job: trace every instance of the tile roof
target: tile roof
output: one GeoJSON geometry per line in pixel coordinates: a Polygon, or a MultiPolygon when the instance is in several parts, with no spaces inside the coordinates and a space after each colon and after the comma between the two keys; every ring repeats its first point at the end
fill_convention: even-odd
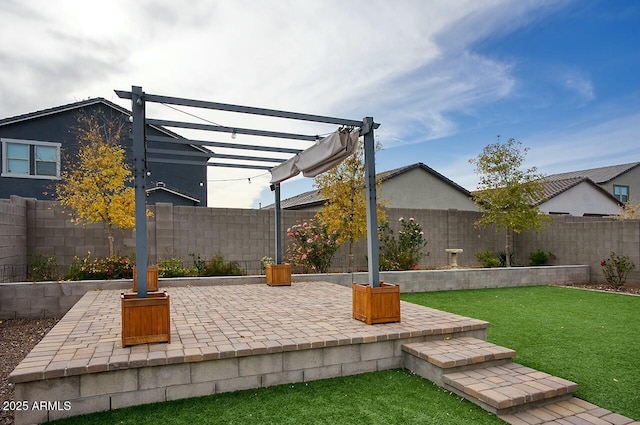
{"type": "Polygon", "coordinates": [[[116,104],[101,97],[93,98],[45,109],[40,110],[2,119],[0,119],[0,126],[11,124],[22,121],[45,116],[93,105],[95,104],[102,103],[126,115],[131,115],[131,112],[124,108],[116,104]]]}
{"type": "Polygon", "coordinates": [[[561,173],[546,176],[546,180],[562,180],[570,178],[586,177],[598,184],[606,183],[640,165],[640,162],[634,162],[632,163],[615,165],[590,169],[561,173]]]}
{"type": "MultiPolygon", "coordinates": [[[[382,182],[386,181],[412,170],[419,168],[442,180],[456,189],[462,192],[467,196],[472,196],[469,191],[436,171],[423,163],[419,162],[406,166],[378,173],[377,176],[382,182]]],[[[326,199],[320,196],[317,190],[311,190],[281,201],[281,209],[296,209],[322,205],[326,199]]],[[[271,204],[264,207],[264,209],[273,209],[275,205],[271,204]]]]}
{"type": "MultiPolygon", "coordinates": [[[[119,112],[127,116],[131,116],[131,112],[125,108],[118,105],[102,97],[97,97],[54,107],[36,111],[11,117],[0,119],[0,126],[8,125],[31,119],[42,117],[85,107],[97,104],[102,104],[119,112]]],[[[152,125],[152,127],[170,137],[184,139],[184,137],[164,127],[152,125]]],[[[194,145],[189,145],[193,148],[204,153],[209,153],[213,156],[212,152],[200,146],[194,145]]]]}

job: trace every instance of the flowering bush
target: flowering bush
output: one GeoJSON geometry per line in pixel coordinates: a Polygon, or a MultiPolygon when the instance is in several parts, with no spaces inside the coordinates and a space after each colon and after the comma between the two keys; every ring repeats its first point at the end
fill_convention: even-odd
{"type": "Polygon", "coordinates": [[[629,260],[628,256],[621,256],[614,253],[616,252],[611,252],[610,257],[600,262],[606,280],[610,284],[617,288],[623,285],[626,281],[627,276],[629,272],[635,269],[635,264],[629,260]]]}
{"type": "Polygon", "coordinates": [[[378,228],[380,244],[380,252],[379,261],[381,270],[408,270],[416,268],[419,262],[423,256],[427,256],[430,254],[421,252],[428,242],[424,240],[424,233],[421,226],[412,217],[407,220],[400,216],[401,229],[398,233],[398,238],[396,239],[387,221],[383,222],[378,228]]]}
{"type": "Polygon", "coordinates": [[[336,232],[329,232],[327,225],[315,218],[293,226],[287,230],[287,236],[291,238],[287,250],[287,257],[292,265],[301,267],[305,273],[312,271],[316,273],[327,273],[333,256],[339,247],[336,241],[338,237],[336,232]]]}
{"type": "Polygon", "coordinates": [[[65,274],[63,279],[68,280],[103,279],[111,279],[132,278],[133,272],[133,264],[128,257],[116,254],[108,257],[100,257],[92,259],[89,251],[86,257],[80,258],[76,256],[72,264],[65,274]]]}

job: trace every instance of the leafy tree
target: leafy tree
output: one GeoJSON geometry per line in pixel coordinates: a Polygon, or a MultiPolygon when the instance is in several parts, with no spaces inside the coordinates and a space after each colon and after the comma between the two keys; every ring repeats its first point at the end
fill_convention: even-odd
{"type": "Polygon", "coordinates": [[[636,202],[632,200],[628,200],[624,205],[620,207],[620,214],[615,219],[621,220],[640,219],[640,202],[636,202]]]}
{"type": "Polygon", "coordinates": [[[528,149],[521,149],[521,142],[511,138],[505,144],[497,143],[486,146],[478,157],[469,161],[476,166],[476,172],[480,178],[478,191],[474,193],[474,200],[483,214],[476,224],[481,226],[496,225],[496,230],[506,229],[505,257],[506,261],[506,266],[510,268],[511,245],[512,235],[527,230],[536,230],[541,228],[550,220],[548,215],[541,213],[535,202],[543,197],[542,175],[536,174],[536,167],[525,169],[521,168],[528,149]]]}
{"type": "MultiPolygon", "coordinates": [[[[351,271],[353,267],[353,247],[356,242],[366,235],[367,231],[366,218],[366,200],[364,151],[363,144],[359,143],[355,153],[342,162],[339,166],[315,177],[315,185],[318,189],[319,195],[327,199],[325,205],[318,213],[318,219],[328,225],[329,232],[336,232],[338,245],[349,242],[349,259],[348,266],[351,271]]],[[[379,202],[377,213],[379,223],[383,222],[386,216],[381,204],[379,202]]],[[[379,190],[380,184],[379,180],[376,184],[379,190]]]]}
{"type": "Polygon", "coordinates": [[[121,143],[126,135],[126,125],[124,121],[111,117],[107,118],[101,110],[91,115],[79,114],[75,128],[78,148],[77,157],[70,160],[61,175],[61,180],[56,187],[57,200],[70,211],[73,222],[86,224],[104,222],[108,239],[110,257],[114,255],[114,228],[133,228],[135,224],[135,206],[134,189],[129,185],[133,179],[132,173],[126,161],[125,151],[121,143]]]}

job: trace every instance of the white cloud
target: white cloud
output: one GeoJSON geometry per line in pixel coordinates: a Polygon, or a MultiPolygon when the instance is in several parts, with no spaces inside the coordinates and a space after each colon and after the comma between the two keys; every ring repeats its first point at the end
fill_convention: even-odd
{"type": "Polygon", "coordinates": [[[595,99],[595,94],[593,84],[591,80],[586,76],[576,72],[572,72],[564,78],[564,83],[566,88],[578,94],[583,100],[588,101],[595,99]]]}
{"type": "MultiPolygon", "coordinates": [[[[13,82],[0,87],[0,116],[8,116],[90,97],[103,96],[127,107],[127,102],[116,99],[112,89],[129,89],[131,85],[142,85],[145,92],[359,119],[370,114],[383,124],[377,136],[389,147],[409,143],[418,143],[455,134],[459,130],[454,114],[474,114],[479,108],[511,95],[516,84],[510,63],[474,54],[472,43],[514,30],[556,9],[559,4],[522,1],[434,1],[410,0],[399,2],[362,0],[345,2],[334,0],[319,2],[280,0],[265,2],[251,0],[170,2],[117,0],[97,4],[80,0],[32,1],[0,3],[0,60],[11,65],[0,67],[0,79],[13,82]]],[[[209,183],[210,205],[250,206],[268,183],[259,178],[250,185],[244,182],[209,183]]],[[[333,127],[286,122],[220,113],[197,112],[207,119],[229,126],[253,127],[320,134],[332,131],[333,127]]],[[[578,74],[565,84],[586,98],[595,95],[589,79],[578,74]]],[[[242,179],[260,173],[250,170],[212,169],[209,180],[219,180],[218,174],[242,179]]],[[[308,143],[256,140],[245,135],[237,141],[306,147],[308,143]]],[[[229,140],[229,135],[214,135],[215,140],[229,140]]],[[[174,112],[158,111],[163,116],[174,112]]]]}

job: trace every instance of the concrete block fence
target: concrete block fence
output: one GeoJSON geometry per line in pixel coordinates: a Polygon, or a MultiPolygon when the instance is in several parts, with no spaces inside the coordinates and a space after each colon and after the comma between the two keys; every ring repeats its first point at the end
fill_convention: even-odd
{"type": "MultiPolygon", "coordinates": [[[[263,256],[275,257],[274,210],[264,210],[192,207],[160,203],[150,207],[154,214],[148,221],[149,259],[152,263],[167,258],[182,258],[187,265],[191,263],[190,253],[196,253],[207,259],[221,253],[226,260],[252,265],[247,270],[248,274],[260,273],[259,261],[263,256]]],[[[107,240],[103,224],[83,226],[72,223],[68,214],[55,202],[13,197],[9,200],[0,200],[0,268],[18,266],[25,268],[33,254],[54,255],[61,266],[68,266],[73,262],[74,256],[85,256],[89,251],[95,256],[107,255],[107,240]]],[[[605,218],[556,216],[546,230],[515,235],[513,243],[519,264],[526,265],[530,254],[538,249],[555,254],[552,265],[582,264],[591,266],[592,280],[604,281],[599,262],[612,252],[628,256],[638,269],[630,274],[628,283],[640,284],[640,220],[621,221],[605,218]]],[[[450,210],[387,209],[387,216],[393,230],[398,233],[400,217],[413,218],[422,225],[428,245],[424,249],[430,253],[418,264],[421,269],[445,269],[449,261],[446,249],[460,247],[464,251],[457,256],[460,267],[479,267],[475,254],[488,249],[494,252],[504,250],[504,232],[497,232],[492,228],[479,228],[474,224],[480,216],[478,212],[450,210]]],[[[134,232],[129,230],[116,230],[115,249],[122,254],[133,254],[135,242],[134,232]]],[[[283,233],[290,226],[314,217],[312,211],[283,211],[283,233]]],[[[355,270],[366,270],[366,241],[359,241],[355,247],[355,270]]],[[[336,252],[333,271],[346,271],[346,262],[348,249],[346,245],[336,252]]],[[[283,234],[286,248],[287,237],[283,234]]]]}
{"type": "MultiPolygon", "coordinates": [[[[552,266],[548,267],[533,267],[489,269],[425,270],[396,272],[381,272],[381,279],[386,282],[399,284],[402,292],[425,292],[446,290],[473,289],[537,285],[563,285],[589,282],[590,278],[589,266],[552,266]]],[[[131,280],[102,281],[17,283],[8,283],[0,284],[0,319],[56,317],[61,317],[86,293],[93,290],[129,290],[132,286],[131,280]]],[[[209,277],[160,279],[160,289],[166,289],[169,293],[172,287],[265,284],[265,276],[229,276],[227,277],[209,277]]],[[[330,274],[310,274],[294,275],[291,279],[295,282],[308,282],[323,281],[350,287],[352,282],[367,282],[367,273],[332,273],[330,274]]]]}

